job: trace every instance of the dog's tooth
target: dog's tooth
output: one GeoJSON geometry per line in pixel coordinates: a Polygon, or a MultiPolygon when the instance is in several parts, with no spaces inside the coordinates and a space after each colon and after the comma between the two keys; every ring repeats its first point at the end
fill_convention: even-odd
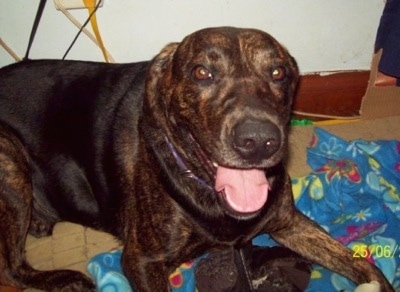
{"type": "Polygon", "coordinates": [[[212,162],[213,166],[216,168],[218,168],[218,164],[216,162],[212,162]]]}

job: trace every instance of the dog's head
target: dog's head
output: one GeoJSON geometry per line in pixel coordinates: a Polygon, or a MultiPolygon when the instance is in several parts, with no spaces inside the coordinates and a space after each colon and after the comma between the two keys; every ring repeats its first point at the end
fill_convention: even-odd
{"type": "Polygon", "coordinates": [[[152,62],[147,83],[147,101],[153,112],[164,113],[157,118],[167,129],[167,136],[191,171],[204,179],[218,191],[220,204],[229,215],[244,217],[257,213],[266,203],[270,186],[265,170],[274,166],[285,157],[287,145],[287,126],[290,116],[290,109],[298,78],[298,69],[296,63],[284,47],[268,34],[259,30],[223,27],[203,29],[188,36],[181,42],[168,45],[152,62]]]}

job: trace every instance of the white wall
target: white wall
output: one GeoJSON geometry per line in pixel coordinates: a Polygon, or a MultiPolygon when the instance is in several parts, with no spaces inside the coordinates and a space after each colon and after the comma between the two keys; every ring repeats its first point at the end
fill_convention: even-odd
{"type": "MultiPolygon", "coordinates": [[[[340,70],[358,70],[369,69],[377,26],[384,4],[383,0],[336,0],[332,1],[310,0],[205,0],[201,1],[187,0],[105,0],[105,5],[99,9],[97,16],[103,39],[108,49],[118,62],[126,62],[150,59],[167,43],[180,40],[187,34],[203,27],[227,25],[243,27],[255,27],[269,32],[285,45],[296,58],[303,73],[340,70]]],[[[30,58],[61,58],[77,31],[62,13],[56,10],[52,0],[48,1],[30,56],[30,58]]],[[[27,42],[39,0],[0,0],[0,37],[22,57],[25,53],[27,42]]],[[[82,35],[68,57],[72,59],[93,60],[103,60],[100,51],[86,36],[82,35]]],[[[12,63],[13,59],[0,47],[0,66],[12,63]]],[[[72,10],[73,15],[83,22],[87,15],[86,10],[72,10]]]]}

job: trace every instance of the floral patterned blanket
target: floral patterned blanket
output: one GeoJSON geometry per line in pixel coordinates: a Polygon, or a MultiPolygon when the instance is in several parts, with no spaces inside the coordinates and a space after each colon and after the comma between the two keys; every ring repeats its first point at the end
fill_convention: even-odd
{"type": "MultiPolygon", "coordinates": [[[[400,141],[374,141],[356,140],[348,142],[319,128],[315,128],[313,136],[307,151],[308,163],[313,170],[309,175],[292,179],[294,197],[299,210],[317,222],[333,236],[353,250],[353,256],[365,258],[380,268],[392,284],[396,291],[400,291],[400,234],[398,230],[400,223],[400,141]]],[[[119,250],[95,256],[88,264],[88,269],[97,283],[99,291],[131,291],[127,282],[121,272],[119,262],[121,254],[119,250]]],[[[307,291],[353,291],[355,287],[350,281],[315,264],[307,291]]],[[[198,260],[181,265],[171,276],[170,281],[173,291],[195,291],[194,271],[198,260]]],[[[276,243],[267,235],[261,235],[253,240],[254,244],[265,246],[272,246],[276,243]]]]}

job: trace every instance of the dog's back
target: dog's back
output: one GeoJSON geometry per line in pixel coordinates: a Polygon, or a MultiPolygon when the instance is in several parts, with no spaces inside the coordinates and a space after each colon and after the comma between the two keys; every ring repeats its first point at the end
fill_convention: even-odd
{"type": "Polygon", "coordinates": [[[120,65],[90,62],[42,60],[44,61],[28,61],[5,67],[0,70],[0,120],[10,125],[20,134],[26,144],[32,146],[46,135],[46,139],[59,136],[65,142],[70,134],[76,137],[84,131],[89,131],[96,127],[96,123],[109,119],[118,104],[119,99],[123,98],[138,76],[142,79],[144,73],[142,72],[147,63],[129,64],[120,65]],[[43,126],[48,128],[48,132],[38,132],[43,126]]]}
{"type": "Polygon", "coordinates": [[[116,115],[120,114],[122,100],[129,100],[133,117],[131,122],[136,123],[140,113],[144,78],[147,62],[128,64],[108,64],[91,62],[42,60],[44,61],[28,61],[6,67],[0,70],[0,123],[6,125],[23,144],[29,158],[32,172],[34,192],[36,197],[36,209],[46,209],[58,215],[51,220],[58,221],[59,219],[82,223],[98,228],[104,226],[103,222],[111,219],[104,215],[109,212],[99,212],[99,209],[111,210],[117,198],[109,198],[109,182],[105,179],[106,163],[113,163],[104,159],[106,151],[112,151],[113,131],[113,122],[116,115]]]}

